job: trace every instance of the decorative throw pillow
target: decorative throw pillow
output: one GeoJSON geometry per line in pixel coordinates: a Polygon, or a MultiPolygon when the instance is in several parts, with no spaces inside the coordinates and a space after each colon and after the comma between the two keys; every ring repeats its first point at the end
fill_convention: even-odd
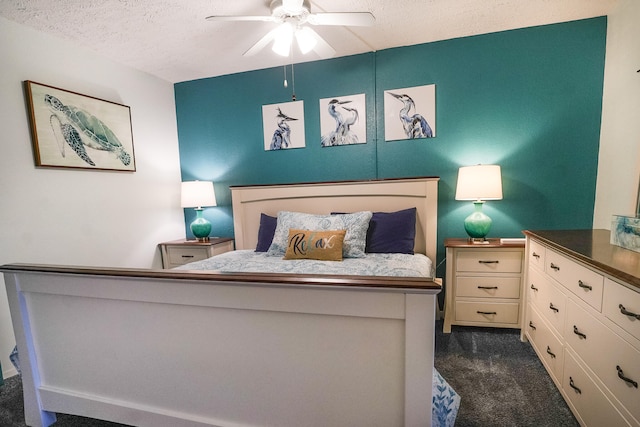
{"type": "Polygon", "coordinates": [[[312,231],[308,230],[290,229],[288,237],[288,244],[284,259],[309,259],[333,261],[342,261],[343,243],[346,234],[346,230],[312,231]]]}
{"type": "Polygon", "coordinates": [[[367,232],[366,253],[393,253],[414,254],[414,250],[416,227],[416,208],[407,209],[389,213],[383,212],[374,212],[367,232]]]}
{"type": "Polygon", "coordinates": [[[287,249],[289,229],[316,230],[320,231],[325,230],[346,230],[343,246],[343,258],[356,258],[365,256],[366,234],[372,214],[370,211],[365,211],[341,215],[318,215],[296,212],[282,211],[278,213],[276,230],[267,254],[271,256],[283,256],[287,249]]]}
{"type": "Polygon", "coordinates": [[[277,219],[278,218],[261,213],[260,223],[259,227],[258,236],[258,241],[256,247],[256,252],[267,252],[272,242],[275,231],[277,224],[277,219]]]}

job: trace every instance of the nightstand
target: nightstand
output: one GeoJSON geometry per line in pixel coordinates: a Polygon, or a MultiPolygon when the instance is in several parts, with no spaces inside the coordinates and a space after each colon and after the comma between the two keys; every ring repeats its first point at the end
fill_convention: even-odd
{"type": "Polygon", "coordinates": [[[490,239],[485,243],[472,243],[467,239],[445,239],[446,256],[445,317],[443,329],[444,333],[450,333],[452,325],[513,328],[521,328],[523,314],[522,295],[524,248],[524,239],[509,239],[509,243],[504,243],[499,239],[490,239]]]}
{"type": "Polygon", "coordinates": [[[234,239],[230,238],[212,238],[208,241],[204,242],[200,242],[196,240],[190,240],[182,239],[168,242],[164,242],[159,244],[161,250],[163,267],[165,269],[173,268],[191,262],[201,260],[230,251],[234,251],[234,239]]]}

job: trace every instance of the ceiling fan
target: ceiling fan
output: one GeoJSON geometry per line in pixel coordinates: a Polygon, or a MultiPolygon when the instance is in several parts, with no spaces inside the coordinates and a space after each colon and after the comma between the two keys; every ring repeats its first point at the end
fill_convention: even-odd
{"type": "Polygon", "coordinates": [[[313,49],[321,58],[327,58],[335,55],[335,50],[311,28],[305,24],[316,26],[370,26],[374,24],[375,18],[370,12],[310,13],[311,4],[309,0],[272,0],[270,5],[271,15],[255,16],[209,16],[205,19],[212,21],[262,21],[280,23],[278,27],[270,31],[245,52],[244,56],[254,55],[273,41],[272,50],[278,54],[284,56],[290,55],[293,38],[295,38],[302,53],[306,54],[313,49]]]}

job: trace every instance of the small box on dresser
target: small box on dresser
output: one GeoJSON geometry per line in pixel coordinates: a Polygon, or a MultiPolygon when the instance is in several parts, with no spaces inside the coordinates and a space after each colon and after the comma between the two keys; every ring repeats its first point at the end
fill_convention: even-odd
{"type": "Polygon", "coordinates": [[[528,339],[576,417],[582,426],[640,426],[640,391],[637,384],[640,379],[640,283],[640,254],[611,244],[608,230],[569,230],[565,231],[527,231],[525,294],[526,316],[522,337],[528,339]]]}
{"type": "Polygon", "coordinates": [[[491,239],[484,243],[473,243],[466,239],[455,239],[451,238],[444,241],[447,255],[447,266],[445,288],[445,316],[443,331],[449,334],[452,325],[517,328],[521,326],[522,311],[521,303],[524,242],[516,240],[505,244],[499,239],[491,239]]]}
{"type": "Polygon", "coordinates": [[[192,262],[210,258],[210,257],[234,250],[234,239],[230,238],[213,238],[204,242],[183,239],[167,242],[159,243],[162,257],[163,269],[169,269],[192,262]]]}

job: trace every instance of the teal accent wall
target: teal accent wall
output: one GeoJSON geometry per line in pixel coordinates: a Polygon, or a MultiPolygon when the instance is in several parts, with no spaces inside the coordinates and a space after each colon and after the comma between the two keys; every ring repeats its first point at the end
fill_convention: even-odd
{"type": "MultiPolygon", "coordinates": [[[[182,180],[214,180],[219,207],[205,209],[205,216],[213,222],[213,235],[233,236],[229,185],[240,185],[429,176],[439,176],[439,262],[444,256],[442,241],[448,237],[466,237],[462,220],[473,211],[473,203],[454,200],[458,167],[481,163],[502,165],[504,200],[486,202],[485,211],[494,221],[489,237],[521,237],[522,229],[571,229],[592,227],[599,143],[607,17],[597,18],[456,39],[295,65],[295,91],[298,100],[304,100],[306,148],[272,152],[263,150],[262,105],[291,101],[292,77],[288,66],[289,88],[283,88],[283,67],[178,83],[175,89],[182,180]],[[384,141],[384,90],[436,84],[436,139],[384,141]],[[366,98],[367,144],[321,148],[319,99],[364,93],[366,98]]],[[[187,235],[195,213],[186,210],[187,235]]]]}

